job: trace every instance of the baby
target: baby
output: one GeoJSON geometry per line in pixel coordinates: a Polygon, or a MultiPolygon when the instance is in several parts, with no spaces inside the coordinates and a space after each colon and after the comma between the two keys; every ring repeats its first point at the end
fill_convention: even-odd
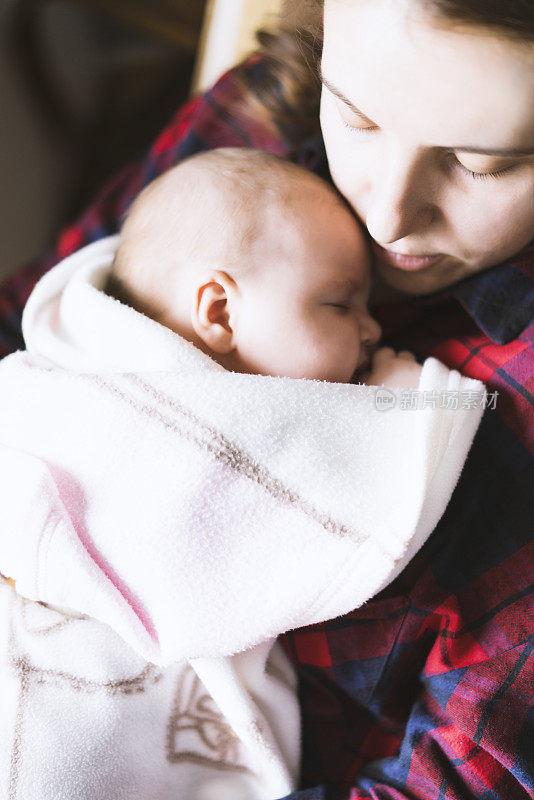
{"type": "Polygon", "coordinates": [[[165,173],[142,191],[132,206],[122,228],[119,245],[105,291],[181,335],[230,371],[345,383],[357,379],[372,383],[411,387],[417,386],[420,370],[411,353],[383,348],[377,353],[370,373],[371,357],[382,331],[367,307],[371,288],[371,257],[362,230],[340,195],[321,178],[288,161],[261,151],[225,147],[193,156],[165,173]]]}
{"type": "Polygon", "coordinates": [[[249,150],[223,149],[191,157],[150,184],[132,205],[119,237],[107,237],[72,254],[40,279],[25,308],[22,326],[27,349],[0,362],[0,469],[4,491],[0,506],[0,574],[14,579],[16,591],[0,580],[0,703],[4,717],[0,746],[0,793],[40,800],[87,800],[166,797],[187,800],[274,800],[297,788],[301,738],[296,676],[277,634],[342,615],[365,603],[398,575],[432,532],[453,491],[481,415],[477,409],[378,413],[373,390],[359,382],[436,390],[481,387],[430,357],[421,368],[409,353],[376,348],[381,330],[369,312],[370,258],[362,230],[340,196],[318,177],[273,155],[249,150]]]}

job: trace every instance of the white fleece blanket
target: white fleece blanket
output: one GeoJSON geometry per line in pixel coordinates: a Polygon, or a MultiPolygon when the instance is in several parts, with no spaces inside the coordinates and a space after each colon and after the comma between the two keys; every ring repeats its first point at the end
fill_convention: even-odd
{"type": "MultiPolygon", "coordinates": [[[[299,720],[292,669],[275,637],[283,631],[332,618],[360,606],[394,579],[427,539],[450,499],[483,412],[480,401],[468,408],[376,409],[374,387],[231,373],[175,334],[101,292],[118,240],[112,236],[81,250],[50,271],[36,286],[24,313],[23,328],[27,349],[0,362],[0,573],[16,579],[16,595],[5,583],[0,592],[1,701],[4,716],[0,762],[0,787],[11,800],[198,798],[202,800],[276,798],[292,791],[298,778],[299,720]]],[[[483,386],[430,358],[424,363],[418,391],[485,393],[483,386]]]]}

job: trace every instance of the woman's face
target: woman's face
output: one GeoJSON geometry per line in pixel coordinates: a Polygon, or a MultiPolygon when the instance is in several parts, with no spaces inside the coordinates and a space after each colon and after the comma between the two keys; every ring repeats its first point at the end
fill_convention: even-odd
{"type": "Polygon", "coordinates": [[[322,68],[321,124],[332,177],[378,245],[376,267],[385,283],[410,294],[428,294],[505,260],[534,242],[534,47],[495,37],[482,29],[446,30],[423,11],[416,0],[326,0],[322,68]]]}

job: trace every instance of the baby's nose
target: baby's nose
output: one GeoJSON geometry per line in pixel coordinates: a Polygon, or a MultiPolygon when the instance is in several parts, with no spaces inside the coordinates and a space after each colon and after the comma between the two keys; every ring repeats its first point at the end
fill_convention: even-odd
{"type": "Polygon", "coordinates": [[[382,330],[380,325],[374,318],[367,314],[362,320],[360,324],[361,332],[361,338],[363,342],[369,345],[374,345],[379,341],[382,335],[382,330]]]}

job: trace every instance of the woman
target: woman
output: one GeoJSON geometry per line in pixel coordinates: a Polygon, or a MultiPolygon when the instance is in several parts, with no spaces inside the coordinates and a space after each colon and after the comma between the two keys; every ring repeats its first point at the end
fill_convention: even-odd
{"type": "Polygon", "coordinates": [[[262,36],[263,53],[223,77],[210,92],[189,102],[156,141],[146,159],[121,173],[77,224],[66,231],[49,259],[7,283],[2,294],[4,353],[20,344],[17,316],[34,281],[51,264],[83,244],[115,231],[130,200],[153,176],[194,151],[227,145],[260,147],[291,158],[331,177],[366,227],[375,250],[380,318],[388,345],[412,349],[420,359],[432,354],[448,365],[485,381],[496,399],[495,409],[487,409],[472,451],[447,512],[423,549],[396,581],[364,607],[331,622],[288,633],[282,640],[298,671],[303,718],[302,789],[291,800],[318,798],[500,798],[507,800],[531,797],[534,789],[532,685],[533,675],[529,593],[532,585],[532,452],[534,441],[532,340],[534,331],[534,3],[525,0],[325,0],[323,49],[321,38],[321,2],[310,9],[310,29],[296,37],[290,32],[262,36]]]}

